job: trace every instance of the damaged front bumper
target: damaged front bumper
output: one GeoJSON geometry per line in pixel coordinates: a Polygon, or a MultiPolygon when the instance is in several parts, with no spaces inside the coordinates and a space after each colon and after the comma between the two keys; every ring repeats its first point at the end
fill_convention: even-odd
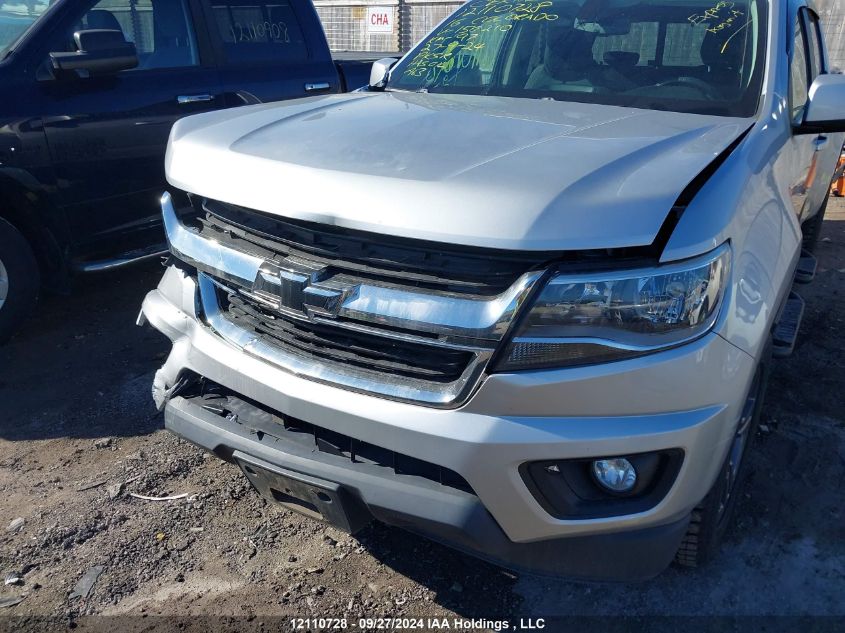
{"type": "Polygon", "coordinates": [[[671,562],[692,510],[710,488],[727,449],[753,370],[753,359],[713,333],[689,345],[639,359],[598,366],[488,376],[465,405],[455,409],[437,409],[356,393],[293,375],[228,343],[203,323],[194,276],[171,265],[159,286],[145,298],[141,318],[173,340],[173,350],[156,377],[153,390],[170,430],[217,455],[250,467],[265,481],[297,475],[335,484],[350,496],[350,516],[358,513],[423,534],[508,567],[543,573],[595,579],[639,579],[654,576],[671,562]],[[680,451],[684,458],[663,496],[649,507],[611,515],[574,517],[557,516],[530,488],[521,469],[526,463],[657,452],[680,451]],[[179,389],[188,377],[200,377],[255,408],[255,415],[298,420],[311,427],[317,444],[304,447],[289,439],[280,423],[277,431],[216,414],[179,389]],[[320,450],[318,444],[323,431],[393,455],[394,466],[386,469],[384,461],[349,458],[342,450],[320,450]],[[395,468],[396,455],[456,473],[467,487],[446,485],[411,469],[395,468]],[[699,381],[695,391],[688,386],[692,379],[699,381]]]}
{"type": "MultiPolygon", "coordinates": [[[[331,454],[309,448],[289,439],[257,432],[247,424],[236,423],[201,406],[194,400],[177,396],[168,403],[165,413],[166,428],[194,444],[240,466],[259,492],[271,500],[292,507],[283,501],[291,480],[306,481],[309,491],[324,495],[325,484],[334,484],[334,490],[327,490],[345,497],[326,496],[323,502],[314,494],[305,503],[313,507],[319,517],[343,529],[353,532],[372,518],[387,524],[403,528],[454,548],[517,571],[593,579],[632,580],[647,579],[658,574],[670,563],[687,527],[688,518],[684,516],[667,524],[619,533],[548,539],[517,544],[509,539],[475,494],[435,483],[421,476],[397,473],[383,465],[360,460],[355,463],[331,454]],[[330,513],[340,502],[346,505],[338,519],[330,513]]],[[[296,491],[296,497],[300,500],[308,494],[296,491]]],[[[316,516],[305,507],[305,514],[316,516]]]]}

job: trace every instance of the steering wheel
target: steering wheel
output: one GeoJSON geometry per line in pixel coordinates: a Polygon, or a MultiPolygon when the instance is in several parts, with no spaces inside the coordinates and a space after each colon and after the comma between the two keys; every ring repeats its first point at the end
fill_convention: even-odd
{"type": "Polygon", "coordinates": [[[717,101],[722,99],[721,95],[714,86],[698,78],[687,76],[684,76],[674,79],[658,83],[653,87],[660,87],[679,86],[696,90],[703,94],[708,99],[717,101]]]}

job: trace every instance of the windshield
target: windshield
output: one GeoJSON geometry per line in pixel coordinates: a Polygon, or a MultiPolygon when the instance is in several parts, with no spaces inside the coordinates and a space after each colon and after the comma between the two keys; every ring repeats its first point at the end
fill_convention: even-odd
{"type": "Polygon", "coordinates": [[[477,94],[587,102],[665,110],[735,116],[752,116],[756,111],[762,84],[765,47],[765,0],[710,1],[700,0],[471,0],[431,33],[393,69],[386,89],[462,94],[477,94]]]}
{"type": "Polygon", "coordinates": [[[45,12],[49,5],[48,0],[28,0],[6,1],[0,0],[0,61],[4,58],[16,42],[41,15],[45,12]]]}

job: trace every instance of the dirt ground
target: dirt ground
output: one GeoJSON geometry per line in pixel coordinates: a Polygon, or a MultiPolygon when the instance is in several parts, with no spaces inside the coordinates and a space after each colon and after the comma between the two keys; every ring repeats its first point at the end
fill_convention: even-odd
{"type": "Polygon", "coordinates": [[[752,480],[741,498],[738,520],[717,560],[699,571],[671,568],[652,582],[634,585],[583,584],[512,574],[396,529],[373,525],[355,538],[265,503],[249,487],[238,470],[167,434],[150,398],[151,379],[169,347],[163,336],[133,325],[144,293],[155,285],[162,270],[157,264],[89,278],[70,297],[47,297],[20,335],[0,351],[0,573],[12,583],[0,585],[0,616],[54,616],[66,622],[84,614],[299,615],[450,615],[491,618],[524,615],[649,615],[845,614],[845,540],[842,529],[845,473],[845,361],[842,332],[845,315],[845,204],[837,199],[830,207],[820,249],[820,271],[813,285],[799,287],[808,307],[795,356],[777,363],[752,464],[752,480]],[[81,578],[102,568],[87,596],[73,595],[81,578]],[[144,501],[128,494],[189,496],[168,502],[144,501]]]}

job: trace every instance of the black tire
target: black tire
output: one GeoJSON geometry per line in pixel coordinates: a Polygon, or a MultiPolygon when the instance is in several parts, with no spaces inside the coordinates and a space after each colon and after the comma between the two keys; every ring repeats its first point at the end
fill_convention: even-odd
{"type": "Polygon", "coordinates": [[[802,224],[802,232],[803,236],[802,245],[803,249],[814,254],[819,240],[830,195],[830,190],[828,190],[822,205],[817,214],[802,224]]]}
{"type": "Polygon", "coordinates": [[[22,234],[10,223],[0,217],[0,344],[5,343],[14,333],[23,321],[32,311],[37,301],[40,284],[40,273],[37,261],[29,244],[22,234]],[[3,298],[5,286],[5,301],[3,298]]]}
{"type": "Polygon", "coordinates": [[[747,420],[747,437],[740,451],[736,469],[732,475],[732,459],[737,456],[731,448],[710,491],[701,503],[693,510],[687,532],[676,553],[675,562],[683,567],[698,567],[704,565],[718,553],[720,544],[733,520],[738,497],[748,476],[747,457],[758,427],[769,375],[771,352],[767,351],[756,372],[742,416],[737,428],[738,432],[742,427],[743,421],[747,420]]]}

